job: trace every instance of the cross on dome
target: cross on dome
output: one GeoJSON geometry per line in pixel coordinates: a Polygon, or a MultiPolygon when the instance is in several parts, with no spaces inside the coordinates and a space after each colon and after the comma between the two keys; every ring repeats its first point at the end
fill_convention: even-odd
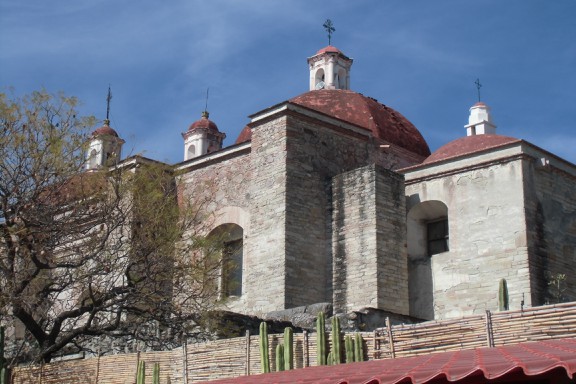
{"type": "Polygon", "coordinates": [[[335,33],[335,29],[331,20],[329,19],[327,19],[323,26],[327,32],[328,33],[329,47],[331,44],[331,36],[334,31],[335,33]]]}

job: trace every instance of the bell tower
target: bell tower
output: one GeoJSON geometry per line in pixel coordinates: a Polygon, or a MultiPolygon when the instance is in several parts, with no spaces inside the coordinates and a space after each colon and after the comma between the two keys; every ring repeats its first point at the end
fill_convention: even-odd
{"type": "Polygon", "coordinates": [[[310,90],[329,89],[339,89],[350,90],[350,71],[353,60],[345,55],[336,47],[330,45],[318,51],[314,56],[308,58],[310,74],[310,90]]]}
{"type": "Polygon", "coordinates": [[[332,34],[336,31],[332,22],[329,18],[323,25],[328,35],[328,46],[320,50],[313,56],[308,58],[308,62],[310,70],[310,91],[324,89],[337,89],[350,90],[350,70],[353,60],[345,55],[337,48],[331,45],[332,34]]]}
{"type": "Polygon", "coordinates": [[[109,118],[110,110],[110,102],[112,98],[110,86],[109,88],[107,98],[107,107],[106,118],[104,121],[102,126],[94,131],[91,136],[87,153],[86,154],[86,164],[85,168],[89,171],[98,169],[107,166],[114,165],[120,161],[122,146],[125,142],[114,129],[110,127],[110,122],[109,118]]]}
{"type": "Polygon", "coordinates": [[[209,114],[207,110],[202,112],[202,118],[196,121],[190,125],[189,129],[182,136],[184,140],[184,161],[217,151],[222,148],[223,141],[226,136],[225,133],[219,131],[217,125],[209,119],[209,114]]]}

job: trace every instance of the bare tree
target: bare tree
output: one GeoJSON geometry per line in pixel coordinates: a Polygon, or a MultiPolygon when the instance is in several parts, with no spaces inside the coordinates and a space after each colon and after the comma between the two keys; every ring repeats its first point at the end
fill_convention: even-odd
{"type": "Polygon", "coordinates": [[[76,112],[77,100],[60,94],[54,96],[43,91],[21,98],[10,98],[0,93],[0,296],[1,322],[24,330],[20,338],[20,355],[46,362],[59,354],[92,349],[94,338],[128,338],[160,348],[165,344],[173,342],[178,335],[186,337],[204,330],[202,320],[213,306],[218,294],[217,279],[223,266],[219,241],[206,241],[204,227],[210,223],[210,193],[197,194],[192,201],[181,194],[171,167],[137,156],[97,171],[85,172],[85,148],[96,120],[92,117],[79,117],[76,112]]]}

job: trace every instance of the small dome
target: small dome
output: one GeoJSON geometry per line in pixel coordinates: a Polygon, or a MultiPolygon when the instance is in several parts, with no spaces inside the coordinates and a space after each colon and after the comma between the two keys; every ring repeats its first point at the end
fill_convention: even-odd
{"type": "Polygon", "coordinates": [[[425,140],[416,127],[400,113],[380,103],[374,99],[352,91],[339,89],[327,90],[319,90],[309,91],[290,100],[291,102],[370,130],[376,138],[380,139],[403,148],[416,154],[426,157],[430,155],[430,150],[425,140]]]}
{"type": "Polygon", "coordinates": [[[339,49],[333,46],[329,45],[329,46],[323,48],[319,50],[316,54],[316,55],[324,53],[334,53],[343,54],[339,49]]]}
{"type": "Polygon", "coordinates": [[[119,137],[118,133],[112,128],[109,125],[109,120],[104,120],[104,125],[94,131],[93,131],[92,135],[93,137],[100,136],[108,136],[119,137]]]}
{"type": "Polygon", "coordinates": [[[422,163],[425,164],[436,162],[448,159],[462,156],[505,145],[510,143],[522,141],[512,137],[493,134],[482,134],[462,137],[448,143],[438,149],[422,163]]]}
{"type": "Polygon", "coordinates": [[[235,144],[240,144],[249,141],[251,141],[252,133],[250,126],[246,125],[243,129],[238,137],[235,142],[235,144]]]}
{"type": "Polygon", "coordinates": [[[219,132],[217,125],[212,121],[208,118],[210,114],[206,111],[204,111],[201,118],[191,124],[186,133],[190,133],[196,130],[206,130],[217,133],[219,132]]]}

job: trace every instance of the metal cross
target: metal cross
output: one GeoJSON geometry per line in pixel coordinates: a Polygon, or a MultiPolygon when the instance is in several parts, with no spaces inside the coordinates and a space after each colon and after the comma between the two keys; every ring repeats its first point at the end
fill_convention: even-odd
{"type": "Polygon", "coordinates": [[[107,105],[106,120],[109,120],[110,104],[112,98],[111,89],[109,85],[107,99],[107,105]]]}
{"type": "Polygon", "coordinates": [[[478,102],[482,101],[481,100],[480,89],[482,86],[482,85],[477,77],[477,80],[475,82],[477,88],[478,98],[478,102]]]}
{"type": "Polygon", "coordinates": [[[335,33],[335,28],[334,28],[331,20],[329,19],[327,19],[323,26],[326,30],[328,32],[329,44],[330,46],[331,44],[331,36],[334,31],[335,33]]]}

